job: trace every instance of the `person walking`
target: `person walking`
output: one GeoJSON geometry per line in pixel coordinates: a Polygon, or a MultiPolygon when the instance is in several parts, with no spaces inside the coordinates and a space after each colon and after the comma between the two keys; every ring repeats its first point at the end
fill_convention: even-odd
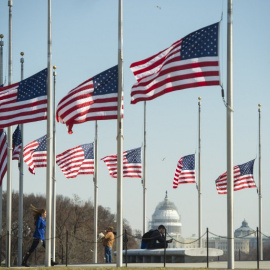
{"type": "Polygon", "coordinates": [[[113,227],[109,226],[111,227],[108,227],[103,238],[103,245],[105,248],[105,255],[106,263],[111,263],[112,261],[112,249],[115,237],[114,238],[113,227]]]}
{"type": "MultiPolygon", "coordinates": [[[[33,240],[32,244],[30,248],[25,255],[22,262],[22,266],[29,267],[31,266],[27,263],[27,261],[31,255],[36,249],[37,247],[42,246],[45,248],[45,241],[46,221],[46,210],[43,208],[39,209],[34,206],[31,203],[30,208],[31,212],[32,211],[34,219],[35,225],[35,230],[33,236],[33,240]]],[[[51,260],[51,265],[53,266],[58,264],[58,263],[51,260]]]]}

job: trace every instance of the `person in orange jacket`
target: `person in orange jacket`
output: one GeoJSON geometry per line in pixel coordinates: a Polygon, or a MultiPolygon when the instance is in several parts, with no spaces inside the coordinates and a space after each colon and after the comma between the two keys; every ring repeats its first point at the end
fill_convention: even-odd
{"type": "Polygon", "coordinates": [[[115,237],[114,238],[113,227],[109,226],[105,232],[105,234],[103,238],[103,245],[105,248],[105,255],[106,263],[111,263],[112,261],[112,249],[115,237]]]}

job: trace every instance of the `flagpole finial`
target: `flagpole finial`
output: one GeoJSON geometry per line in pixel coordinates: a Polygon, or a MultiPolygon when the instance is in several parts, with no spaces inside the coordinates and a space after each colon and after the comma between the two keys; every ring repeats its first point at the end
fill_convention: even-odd
{"type": "Polygon", "coordinates": [[[57,75],[56,72],[56,68],[58,67],[54,66],[53,67],[54,72],[53,70],[53,76],[55,77],[57,75]]]}
{"type": "Polygon", "coordinates": [[[19,54],[23,57],[24,56],[24,52],[22,52],[19,54]]]}
{"type": "Polygon", "coordinates": [[[2,34],[0,34],[0,38],[3,39],[4,37],[4,35],[2,34]]]}
{"type": "Polygon", "coordinates": [[[200,97],[198,97],[199,102],[202,98],[200,97]]]}
{"type": "Polygon", "coordinates": [[[261,107],[263,105],[259,104],[258,103],[258,107],[261,107]]]}

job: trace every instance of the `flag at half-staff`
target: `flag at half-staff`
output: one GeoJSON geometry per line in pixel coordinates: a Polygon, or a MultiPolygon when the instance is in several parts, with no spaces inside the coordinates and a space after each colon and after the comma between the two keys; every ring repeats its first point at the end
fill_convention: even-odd
{"type": "Polygon", "coordinates": [[[4,177],[7,170],[7,145],[6,134],[4,130],[2,129],[0,129],[0,185],[1,187],[2,183],[4,177]]]}
{"type": "Polygon", "coordinates": [[[22,146],[22,142],[21,131],[19,125],[18,125],[13,134],[12,139],[13,148],[12,155],[12,160],[19,160],[20,158],[20,154],[22,146]]]}
{"type": "Polygon", "coordinates": [[[220,85],[219,70],[218,45],[219,23],[216,23],[191,33],[183,38],[174,43],[166,49],[144,60],[133,63],[130,67],[133,73],[136,78],[137,82],[132,88],[131,93],[131,103],[135,104],[140,101],[145,101],[150,100],[169,92],[195,87],[218,85],[220,85]]]}
{"type": "MultiPolygon", "coordinates": [[[[140,178],[141,178],[142,171],[141,156],[141,148],[137,148],[123,152],[123,177],[140,178]]],[[[112,178],[117,178],[117,155],[110,155],[100,159],[104,161],[107,167],[112,178]]]]}
{"type": "Polygon", "coordinates": [[[78,175],[89,174],[94,174],[94,143],[90,143],[88,144],[84,144],[67,150],[60,154],[56,156],[56,162],[64,174],[66,178],[74,178],[78,176],[78,175]]]}
{"type": "Polygon", "coordinates": [[[24,161],[27,165],[29,167],[29,171],[33,174],[35,174],[35,168],[42,167],[47,167],[47,135],[44,135],[44,136],[28,144],[24,147],[23,154],[24,161]]]}
{"type": "MultiPolygon", "coordinates": [[[[247,188],[256,188],[256,185],[254,181],[253,175],[253,171],[255,159],[240,165],[234,166],[234,172],[233,170],[234,176],[234,191],[236,191],[247,188]]],[[[226,172],[221,175],[215,181],[218,194],[227,194],[227,172],[226,172]]]]}
{"type": "Polygon", "coordinates": [[[180,158],[180,159],[177,164],[176,170],[173,182],[173,188],[177,188],[179,184],[193,183],[197,183],[195,181],[195,154],[191,154],[180,158]]]}
{"type": "Polygon", "coordinates": [[[56,114],[57,121],[67,125],[69,134],[71,134],[73,125],[82,123],[87,121],[98,120],[104,120],[117,119],[118,91],[118,67],[117,65],[89,79],[73,89],[58,103],[56,114]]]}
{"type": "Polygon", "coordinates": [[[13,125],[26,123],[38,121],[47,119],[47,69],[45,69],[28,78],[23,80],[18,83],[12,84],[1,88],[0,95],[0,128],[8,127],[13,125]]]}

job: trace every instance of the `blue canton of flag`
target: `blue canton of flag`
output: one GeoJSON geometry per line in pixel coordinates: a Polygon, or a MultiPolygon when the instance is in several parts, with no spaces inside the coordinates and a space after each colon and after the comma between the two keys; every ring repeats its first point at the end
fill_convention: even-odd
{"type": "Polygon", "coordinates": [[[182,161],[183,165],[182,171],[183,170],[195,170],[195,156],[193,153],[192,155],[184,156],[182,161]]]}
{"type": "Polygon", "coordinates": [[[129,164],[130,163],[141,163],[141,148],[137,148],[135,149],[126,151],[126,155],[125,156],[129,164]]]}
{"type": "Polygon", "coordinates": [[[19,126],[19,124],[13,134],[13,145],[16,146],[20,145],[22,142],[21,131],[19,126]]]}
{"type": "Polygon", "coordinates": [[[22,142],[21,131],[19,125],[18,125],[13,134],[13,135],[12,139],[13,138],[12,142],[13,140],[13,145],[12,160],[19,160],[20,158],[20,154],[22,146],[22,142]]]}
{"type": "Polygon", "coordinates": [[[94,153],[93,149],[94,151],[93,143],[89,144],[85,144],[81,145],[82,148],[84,152],[85,159],[94,159],[94,153]]]}
{"type": "Polygon", "coordinates": [[[31,99],[42,96],[47,95],[47,69],[45,69],[40,72],[24,80],[19,83],[17,100],[19,101],[23,101],[31,99]]]}
{"type": "Polygon", "coordinates": [[[94,90],[93,95],[103,95],[107,94],[116,93],[118,92],[118,66],[115,66],[110,69],[103,72],[93,77],[94,90]]]}
{"type": "Polygon", "coordinates": [[[39,143],[39,145],[35,150],[35,152],[44,151],[48,150],[47,149],[47,139],[46,141],[47,136],[45,134],[44,136],[36,140],[37,143],[39,143]]]}
{"type": "Polygon", "coordinates": [[[240,170],[240,174],[243,175],[253,175],[253,169],[255,160],[252,160],[248,162],[241,165],[238,165],[240,170]]]}
{"type": "Polygon", "coordinates": [[[218,23],[217,23],[201,29],[190,34],[183,38],[182,44],[182,48],[180,53],[181,55],[181,59],[183,60],[200,57],[205,57],[218,56],[218,23]]]}

